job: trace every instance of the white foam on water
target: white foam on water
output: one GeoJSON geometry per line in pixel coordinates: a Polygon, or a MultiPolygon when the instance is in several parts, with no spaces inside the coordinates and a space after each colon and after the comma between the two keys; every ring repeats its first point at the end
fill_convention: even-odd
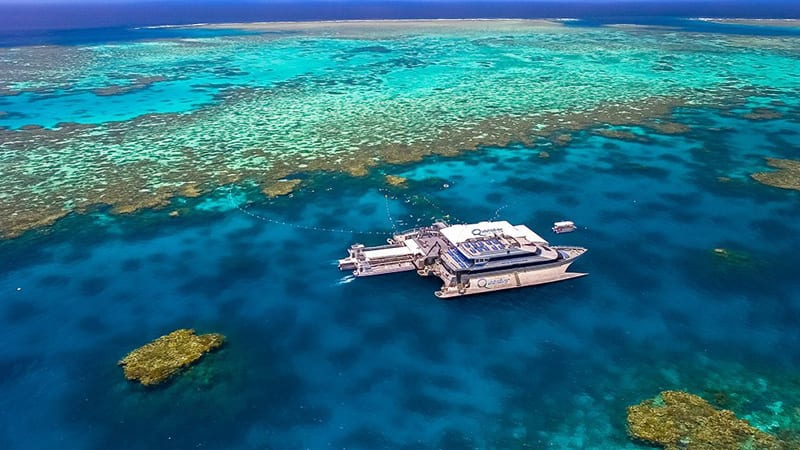
{"type": "Polygon", "coordinates": [[[336,283],[337,285],[341,285],[349,283],[353,281],[356,277],[353,275],[347,275],[339,279],[336,283]]]}

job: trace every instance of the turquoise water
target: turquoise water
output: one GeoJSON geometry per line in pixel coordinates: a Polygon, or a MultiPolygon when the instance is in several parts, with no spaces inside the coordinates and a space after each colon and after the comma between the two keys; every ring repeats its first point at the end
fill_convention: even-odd
{"type": "Polygon", "coordinates": [[[764,158],[799,159],[798,42],[797,37],[693,33],[643,28],[569,28],[504,22],[469,24],[294,30],[277,33],[56,48],[2,49],[5,96],[0,98],[2,193],[0,280],[3,353],[0,357],[0,444],[5,448],[492,448],[637,449],[625,431],[625,407],[666,389],[686,389],[731,409],[763,430],[778,434],[798,430],[798,352],[800,213],[797,191],[758,184],[749,175],[768,170],[764,158]],[[335,268],[350,243],[380,244],[391,232],[444,217],[456,223],[498,218],[529,225],[554,243],[590,248],[572,268],[591,275],[563,283],[441,302],[432,295],[440,282],[408,273],[352,280],[335,268]],[[228,345],[162,388],[145,389],[125,381],[116,362],[132,349],[175,328],[226,334],[228,345]],[[137,77],[163,77],[116,95],[97,95],[94,90],[136,82],[137,77]],[[268,197],[262,193],[286,178],[302,180],[290,195],[268,197]],[[552,235],[547,228],[562,218],[574,220],[581,228],[573,234],[552,235]],[[406,188],[387,185],[385,174],[406,177],[406,188]]]}

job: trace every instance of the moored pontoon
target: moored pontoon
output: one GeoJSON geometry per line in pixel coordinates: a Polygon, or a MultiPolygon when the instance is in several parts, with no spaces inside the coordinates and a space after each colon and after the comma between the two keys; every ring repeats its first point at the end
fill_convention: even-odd
{"type": "Polygon", "coordinates": [[[511,225],[507,220],[470,224],[448,225],[442,222],[437,222],[430,226],[399,233],[388,239],[388,244],[371,248],[357,243],[349,248],[349,257],[339,260],[339,270],[352,270],[354,275],[359,277],[414,270],[424,276],[434,275],[440,278],[444,283],[441,289],[435,293],[437,297],[445,298],[548,283],[579,277],[587,274],[567,272],[568,266],[586,251],[584,247],[561,246],[550,246],[548,242],[524,225],[511,225]]]}

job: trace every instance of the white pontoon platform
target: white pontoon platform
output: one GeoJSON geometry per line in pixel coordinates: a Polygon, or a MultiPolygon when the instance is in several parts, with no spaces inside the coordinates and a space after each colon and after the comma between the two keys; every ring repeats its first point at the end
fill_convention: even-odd
{"type": "MultiPolygon", "coordinates": [[[[339,260],[339,270],[352,270],[357,277],[415,270],[422,276],[435,275],[445,283],[435,295],[444,298],[547,283],[579,277],[587,274],[567,272],[569,265],[587,250],[581,247],[550,246],[546,240],[524,225],[512,225],[505,220],[470,224],[448,225],[442,222],[437,222],[430,226],[399,233],[388,239],[388,245],[372,247],[356,244],[349,248],[349,257],[339,260]]],[[[573,222],[556,222],[562,224],[574,226],[573,222]]]]}

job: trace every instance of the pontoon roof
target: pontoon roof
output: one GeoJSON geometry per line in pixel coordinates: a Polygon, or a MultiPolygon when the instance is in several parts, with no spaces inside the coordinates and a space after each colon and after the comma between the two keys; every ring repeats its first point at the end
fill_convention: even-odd
{"type": "Polygon", "coordinates": [[[465,224],[453,225],[439,230],[451,244],[456,245],[471,239],[482,237],[488,237],[496,235],[507,235],[516,238],[523,238],[533,243],[540,243],[547,244],[547,241],[524,225],[512,225],[506,221],[496,221],[492,222],[481,222],[473,224],[465,224]]]}
{"type": "Polygon", "coordinates": [[[403,242],[404,245],[390,246],[385,246],[380,248],[370,249],[368,248],[363,251],[364,256],[368,259],[377,259],[391,257],[395,257],[418,254],[422,254],[422,251],[417,243],[413,239],[409,239],[403,242]]]}

